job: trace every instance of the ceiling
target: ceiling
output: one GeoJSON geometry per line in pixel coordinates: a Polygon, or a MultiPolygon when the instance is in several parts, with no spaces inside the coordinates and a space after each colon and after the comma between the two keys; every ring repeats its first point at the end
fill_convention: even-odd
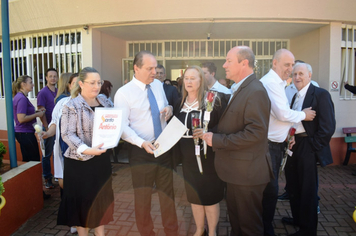
{"type": "Polygon", "coordinates": [[[211,39],[290,39],[307,33],[315,30],[328,24],[319,22],[315,23],[297,22],[211,22],[189,23],[183,22],[185,23],[155,23],[149,24],[145,23],[132,25],[123,25],[103,27],[96,29],[102,32],[127,41],[146,40],[162,40],[197,39],[206,39],[209,33],[211,33],[211,39]]]}

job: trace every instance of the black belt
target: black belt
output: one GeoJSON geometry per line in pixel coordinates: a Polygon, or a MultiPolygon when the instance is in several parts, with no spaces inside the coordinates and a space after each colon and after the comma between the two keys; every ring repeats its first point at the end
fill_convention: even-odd
{"type": "Polygon", "coordinates": [[[275,142],[268,140],[268,143],[274,145],[282,145],[285,143],[283,142],[275,142]]]}
{"type": "Polygon", "coordinates": [[[296,134],[295,133],[295,137],[299,137],[297,138],[302,137],[306,137],[309,135],[305,132],[302,133],[296,134]]]}

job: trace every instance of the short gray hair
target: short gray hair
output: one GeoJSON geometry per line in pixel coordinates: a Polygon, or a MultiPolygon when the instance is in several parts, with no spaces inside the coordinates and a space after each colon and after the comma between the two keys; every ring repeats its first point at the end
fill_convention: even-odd
{"type": "Polygon", "coordinates": [[[295,68],[300,65],[305,65],[308,71],[312,74],[312,68],[310,64],[303,62],[298,62],[294,65],[293,69],[294,71],[294,67],[295,68]]]}

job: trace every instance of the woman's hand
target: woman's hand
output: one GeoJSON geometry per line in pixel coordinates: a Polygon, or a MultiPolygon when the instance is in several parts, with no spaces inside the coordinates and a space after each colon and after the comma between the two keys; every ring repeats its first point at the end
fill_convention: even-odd
{"type": "Polygon", "coordinates": [[[106,149],[101,149],[101,147],[105,144],[103,143],[101,144],[91,148],[86,149],[83,153],[83,154],[88,155],[101,155],[101,154],[106,152],[108,150],[106,149]]]}
{"type": "Polygon", "coordinates": [[[40,132],[42,133],[42,136],[40,136],[44,139],[46,139],[55,135],[56,133],[56,124],[52,124],[47,131],[40,132]]]}
{"type": "Polygon", "coordinates": [[[38,117],[42,117],[45,113],[46,109],[42,108],[43,109],[40,109],[35,112],[37,118],[38,117]]]}
{"type": "Polygon", "coordinates": [[[204,134],[203,128],[197,128],[193,130],[193,137],[194,139],[198,138],[202,139],[203,138],[203,134],[204,134]]]}

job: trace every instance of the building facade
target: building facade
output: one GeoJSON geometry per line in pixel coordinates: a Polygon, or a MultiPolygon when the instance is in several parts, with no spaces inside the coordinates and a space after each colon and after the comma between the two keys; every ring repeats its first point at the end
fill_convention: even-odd
{"type": "MultiPolygon", "coordinates": [[[[35,105],[37,92],[45,85],[44,72],[48,67],[55,67],[60,72],[76,72],[87,66],[92,66],[100,72],[102,79],[110,80],[114,86],[113,93],[128,80],[132,78],[132,63],[134,55],[139,51],[144,49],[153,52],[159,62],[167,68],[167,78],[176,79],[188,65],[199,65],[205,61],[214,61],[218,68],[217,77],[224,78],[225,73],[222,67],[227,51],[232,47],[238,45],[246,45],[252,48],[256,56],[256,73],[259,78],[269,71],[273,53],[280,48],[286,48],[293,52],[295,58],[308,62],[313,68],[313,80],[330,92],[335,106],[337,126],[332,142],[333,156],[335,163],[340,164],[346,152],[346,145],[343,140],[342,128],[356,126],[356,97],[343,89],[343,83],[356,84],[355,73],[356,22],[356,0],[328,0],[324,1],[304,0],[290,2],[281,0],[265,1],[260,0],[244,1],[223,0],[219,1],[208,0],[204,1],[192,0],[170,1],[157,0],[147,1],[139,0],[135,1],[111,0],[102,1],[86,0],[69,1],[39,0],[9,0],[9,7],[12,74],[12,79],[16,79],[19,75],[28,74],[33,77],[35,84],[34,91],[28,96],[35,105]]],[[[5,110],[4,81],[2,76],[0,95],[0,109],[5,110]]],[[[0,130],[6,130],[6,122],[5,113],[0,113],[0,130]]],[[[356,163],[356,157],[352,157],[351,161],[356,163]]]]}

